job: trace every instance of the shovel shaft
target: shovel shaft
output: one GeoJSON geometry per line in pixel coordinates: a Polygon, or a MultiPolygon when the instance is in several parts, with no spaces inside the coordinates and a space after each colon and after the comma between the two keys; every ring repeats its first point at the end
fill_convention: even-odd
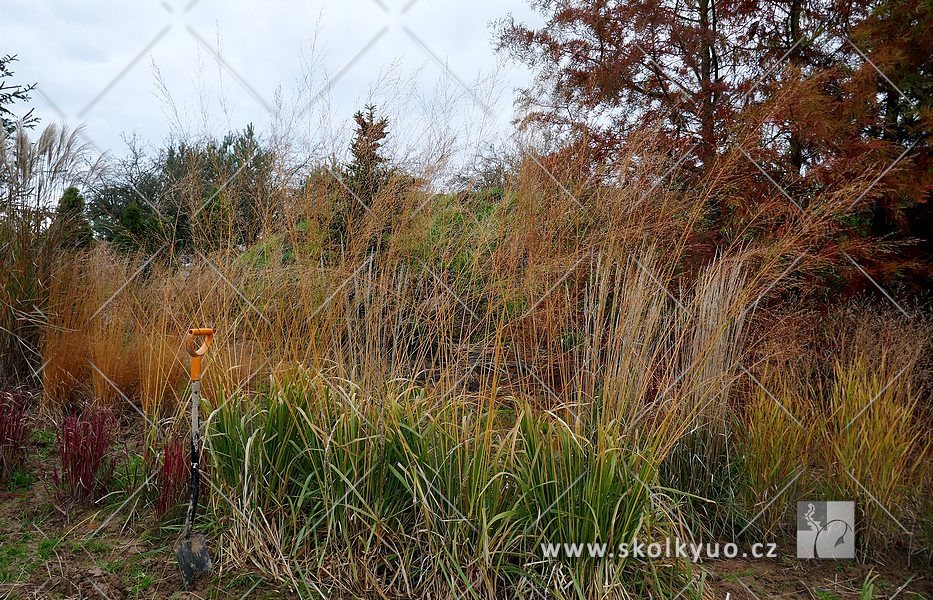
{"type": "Polygon", "coordinates": [[[190,539],[196,513],[199,497],[200,478],[199,474],[200,454],[199,431],[200,391],[200,381],[193,379],[192,384],[191,409],[191,433],[190,454],[191,458],[190,479],[190,499],[184,527],[184,534],[186,539],[190,539]]]}

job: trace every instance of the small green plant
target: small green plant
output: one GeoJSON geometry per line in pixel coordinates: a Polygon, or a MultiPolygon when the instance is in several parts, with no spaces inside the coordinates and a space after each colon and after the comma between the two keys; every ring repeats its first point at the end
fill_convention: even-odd
{"type": "Polygon", "coordinates": [[[14,470],[9,477],[9,488],[12,490],[27,489],[32,487],[36,480],[32,472],[22,467],[21,467],[14,470]]]}
{"type": "Polygon", "coordinates": [[[859,600],[874,600],[876,587],[874,582],[878,579],[878,574],[871,570],[866,576],[865,580],[864,580],[859,592],[859,600]]]}
{"type": "Polygon", "coordinates": [[[31,439],[32,442],[42,446],[51,446],[56,441],[56,432],[48,429],[38,429],[33,432],[31,439]]]}
{"type": "Polygon", "coordinates": [[[63,538],[61,537],[48,537],[40,540],[38,545],[37,554],[40,559],[45,560],[49,559],[62,544],[63,538]]]}
{"type": "Polygon", "coordinates": [[[131,593],[138,594],[150,588],[155,581],[154,577],[144,571],[142,567],[137,565],[132,568],[122,579],[125,586],[131,593]]]}
{"type": "Polygon", "coordinates": [[[124,458],[116,464],[113,471],[113,475],[109,484],[110,489],[118,492],[122,495],[132,495],[146,479],[146,463],[144,457],[137,453],[132,453],[127,450],[124,454],[124,458]]]}
{"type": "Polygon", "coordinates": [[[24,570],[24,561],[29,557],[29,549],[27,544],[21,541],[13,541],[0,537],[0,571],[0,583],[18,581],[26,574],[24,570]]]}
{"type": "Polygon", "coordinates": [[[112,550],[113,546],[111,543],[103,539],[91,538],[91,539],[72,542],[71,549],[76,552],[81,551],[86,551],[95,554],[102,555],[108,553],[112,550]]]}

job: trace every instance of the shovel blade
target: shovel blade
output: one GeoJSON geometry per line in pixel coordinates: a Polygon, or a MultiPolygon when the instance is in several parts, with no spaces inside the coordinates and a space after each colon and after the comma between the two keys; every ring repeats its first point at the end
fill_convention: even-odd
{"type": "Polygon", "coordinates": [[[176,546],[176,556],[180,572],[186,588],[192,587],[198,574],[204,572],[208,572],[212,566],[206,543],[203,535],[195,534],[187,538],[180,539],[176,546]]]}

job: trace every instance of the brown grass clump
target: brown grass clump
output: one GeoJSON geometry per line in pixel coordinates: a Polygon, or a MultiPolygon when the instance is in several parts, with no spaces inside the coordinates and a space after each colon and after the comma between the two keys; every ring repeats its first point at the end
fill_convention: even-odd
{"type": "MultiPolygon", "coordinates": [[[[825,317],[823,345],[817,335],[811,338],[810,348],[822,347],[832,355],[816,363],[813,356],[801,356],[785,363],[775,362],[759,376],[773,398],[760,389],[745,414],[750,433],[746,438],[752,481],[751,488],[764,504],[799,473],[803,473],[785,493],[791,497],[821,499],[856,499],[866,546],[878,550],[907,542],[922,531],[923,523],[917,521],[930,485],[924,474],[929,467],[931,442],[929,416],[921,404],[924,376],[921,361],[931,341],[929,326],[921,320],[912,322],[901,316],[854,304],[825,317]]],[[[780,525],[783,516],[779,510],[770,510],[761,520],[766,529],[780,525]]]]}

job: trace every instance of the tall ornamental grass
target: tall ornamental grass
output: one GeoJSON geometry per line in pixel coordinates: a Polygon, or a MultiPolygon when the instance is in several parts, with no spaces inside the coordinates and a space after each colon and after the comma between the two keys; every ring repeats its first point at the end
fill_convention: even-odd
{"type": "Polygon", "coordinates": [[[242,407],[237,396],[209,416],[207,441],[217,482],[225,497],[213,496],[215,507],[229,522],[219,546],[228,560],[248,563],[328,594],[452,596],[529,595],[533,589],[558,597],[597,596],[614,590],[637,597],[666,594],[687,584],[683,570],[671,565],[645,565],[633,560],[552,562],[543,558],[539,544],[596,540],[615,545],[639,537],[648,541],[677,533],[651,460],[618,443],[618,428],[601,422],[598,413],[585,414],[576,430],[558,418],[516,401],[512,407],[496,407],[483,397],[457,396],[439,404],[411,385],[387,392],[380,403],[369,403],[347,410],[353,391],[326,385],[317,377],[294,379],[271,390],[267,401],[242,407]]]}

